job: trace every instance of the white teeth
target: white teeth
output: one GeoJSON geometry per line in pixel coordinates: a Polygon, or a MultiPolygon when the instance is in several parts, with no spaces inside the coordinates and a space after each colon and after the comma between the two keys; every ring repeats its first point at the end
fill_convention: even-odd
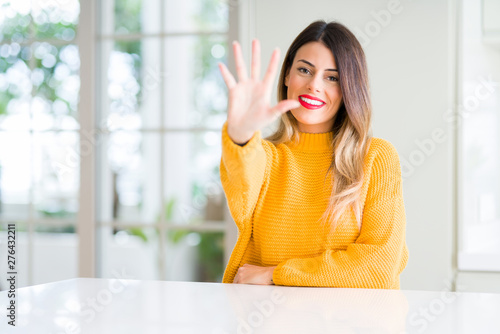
{"type": "Polygon", "coordinates": [[[306,98],[301,96],[300,99],[301,99],[305,102],[309,104],[319,106],[325,104],[325,103],[319,101],[306,98]]]}

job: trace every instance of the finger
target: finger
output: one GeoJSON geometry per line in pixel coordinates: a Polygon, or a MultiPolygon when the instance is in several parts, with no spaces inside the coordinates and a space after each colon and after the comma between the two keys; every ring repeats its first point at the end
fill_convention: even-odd
{"type": "Polygon", "coordinates": [[[278,62],[280,57],[280,50],[277,48],[273,51],[270,62],[267,69],[266,73],[264,77],[263,82],[268,91],[271,87],[274,81],[277,69],[278,62]]]}
{"type": "Polygon", "coordinates": [[[280,116],[288,111],[292,109],[298,108],[300,106],[300,102],[296,100],[283,100],[271,109],[271,112],[276,116],[280,116]]]}
{"type": "Polygon", "coordinates": [[[239,81],[243,81],[247,80],[247,72],[242,53],[240,44],[236,41],[234,41],[233,44],[233,51],[235,59],[235,62],[238,79],[239,81]]]}
{"type": "Polygon", "coordinates": [[[233,76],[228,69],[223,63],[218,63],[219,69],[228,89],[230,89],[234,86],[236,85],[236,81],[233,76]]]}
{"type": "Polygon", "coordinates": [[[251,78],[254,80],[259,80],[260,76],[261,57],[260,52],[261,54],[260,44],[259,40],[255,39],[252,44],[252,55],[251,74],[251,78]]]}

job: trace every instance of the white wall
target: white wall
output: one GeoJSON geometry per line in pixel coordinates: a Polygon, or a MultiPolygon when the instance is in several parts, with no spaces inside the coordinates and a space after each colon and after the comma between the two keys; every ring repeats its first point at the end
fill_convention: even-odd
{"type": "Polygon", "coordinates": [[[359,32],[369,28],[373,29],[369,42],[365,47],[371,84],[374,110],[373,117],[373,136],[389,140],[397,148],[403,165],[404,183],[404,195],[407,220],[407,243],[410,253],[409,263],[401,277],[401,289],[442,290],[449,286],[453,276],[453,180],[454,134],[452,126],[443,121],[443,114],[453,105],[454,81],[454,56],[451,44],[454,40],[453,11],[451,1],[421,0],[417,1],[403,0],[399,2],[384,0],[358,0],[350,2],[335,0],[300,1],[296,0],[247,1],[240,10],[239,39],[243,44],[247,62],[251,38],[256,37],[261,40],[263,60],[266,64],[274,47],[280,47],[283,57],[288,47],[297,34],[315,19],[336,20],[346,25],[361,39],[359,32]],[[390,2],[394,13],[380,25],[373,14],[388,9],[390,2]],[[431,134],[439,129],[443,131],[440,142],[433,141],[431,134]],[[381,29],[378,34],[374,33],[377,26],[381,29]]]}

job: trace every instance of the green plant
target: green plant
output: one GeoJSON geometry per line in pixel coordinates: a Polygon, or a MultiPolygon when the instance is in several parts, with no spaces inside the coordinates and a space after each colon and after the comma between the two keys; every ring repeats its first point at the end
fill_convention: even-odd
{"type": "Polygon", "coordinates": [[[224,232],[212,232],[210,233],[203,233],[201,236],[200,243],[198,247],[198,252],[200,263],[199,273],[202,281],[211,281],[220,282],[222,279],[222,274],[224,269],[223,265],[224,247],[224,232]]]}
{"type": "Polygon", "coordinates": [[[44,217],[57,218],[67,218],[75,216],[73,212],[69,212],[64,209],[60,209],[55,211],[52,211],[44,209],[39,209],[38,212],[42,214],[44,217]]]}
{"type": "Polygon", "coordinates": [[[148,240],[148,238],[146,234],[144,233],[142,228],[130,228],[126,231],[131,235],[133,235],[139,237],[143,242],[147,242],[148,240]]]}
{"type": "Polygon", "coordinates": [[[73,233],[77,232],[74,225],[67,224],[69,225],[59,226],[37,226],[35,230],[35,231],[41,233],[73,233]]]}

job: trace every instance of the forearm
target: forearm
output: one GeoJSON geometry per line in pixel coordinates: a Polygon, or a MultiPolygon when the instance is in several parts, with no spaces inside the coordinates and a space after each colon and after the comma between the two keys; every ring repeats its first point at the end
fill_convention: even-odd
{"type": "Polygon", "coordinates": [[[250,219],[259,197],[260,191],[265,179],[266,164],[269,159],[264,149],[260,133],[256,133],[248,143],[243,147],[239,146],[232,141],[227,132],[227,122],[222,129],[222,154],[220,166],[220,171],[221,183],[227,199],[228,204],[231,214],[239,228],[250,219]]]}
{"type": "Polygon", "coordinates": [[[353,288],[370,288],[387,289],[393,286],[399,275],[399,268],[406,263],[407,257],[404,249],[402,249],[396,254],[387,255],[385,250],[382,249],[370,255],[356,257],[351,255],[346,251],[328,251],[316,258],[300,259],[291,259],[280,264],[274,271],[273,279],[275,285],[298,286],[353,288]]]}

